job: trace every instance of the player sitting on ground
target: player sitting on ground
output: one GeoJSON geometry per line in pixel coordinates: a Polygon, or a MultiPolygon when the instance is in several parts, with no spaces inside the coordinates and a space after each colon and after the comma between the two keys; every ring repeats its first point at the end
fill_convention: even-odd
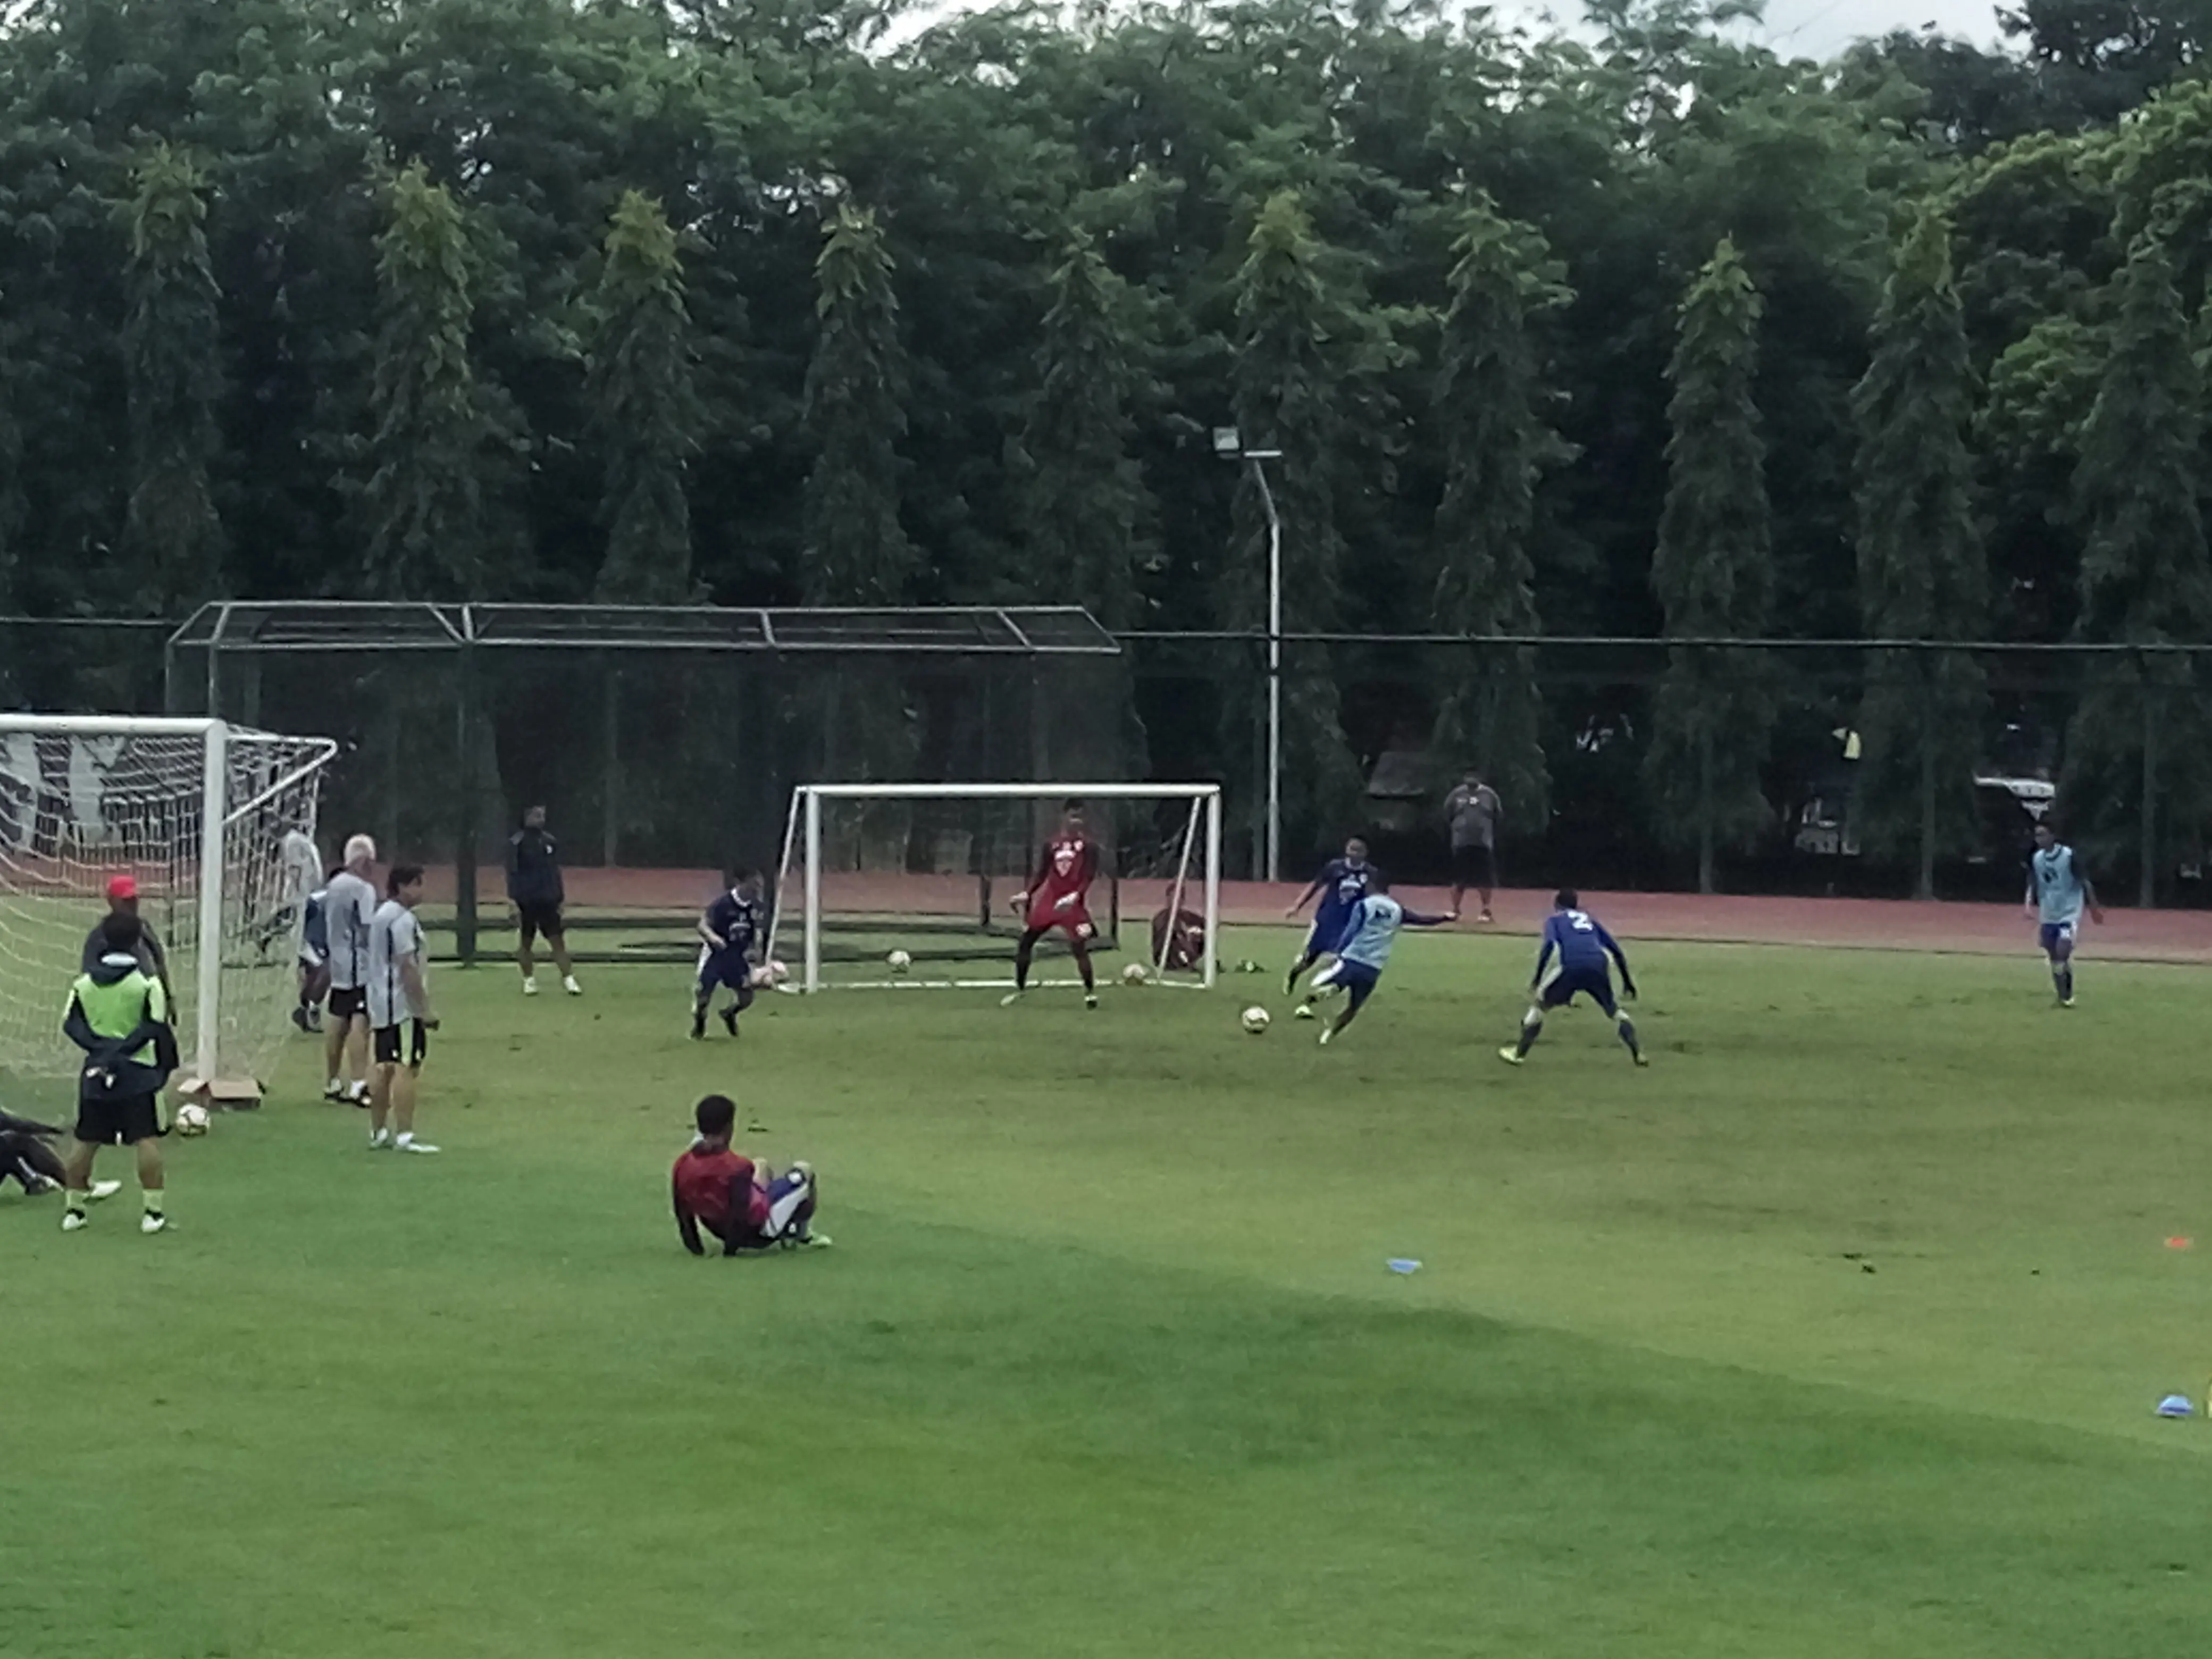
{"type": "Polygon", "coordinates": [[[1525,1015],[1517,1044],[1499,1049],[1500,1057],[1512,1065],[1521,1065],[1540,1036],[1546,1011],[1567,1006],[1577,994],[1588,994],[1617,1024],[1619,1035],[1637,1066],[1647,1065],[1632,1020],[1615,1002],[1607,958],[1620,968],[1623,995],[1632,1000],[1638,993],[1621,947],[1600,922],[1579,907],[1578,895],[1571,888],[1556,893],[1553,915],[1547,919],[1530,992],[1534,1000],[1525,1015]]]}
{"type": "Polygon", "coordinates": [[[810,1166],[796,1162],[779,1177],[765,1162],[757,1162],[731,1149],[737,1110],[729,1097],[712,1094],[699,1101],[695,1114],[698,1138],[677,1160],[671,1177],[673,1210],[684,1247],[695,1255],[705,1255],[702,1228],[720,1242],[724,1256],[769,1249],[828,1247],[832,1240],[811,1231],[817,1191],[810,1166]]]}
{"type": "Polygon", "coordinates": [[[2052,823],[2039,821],[2033,831],[2036,849],[2031,858],[2026,901],[2028,917],[2039,922],[2039,944],[2046,957],[2060,1006],[2074,1006],[2073,953],[2081,916],[2085,908],[2094,922],[2101,925],[2105,919],[2094,887],[2073,848],[2059,841],[2052,823]]]}
{"type": "Polygon", "coordinates": [[[1012,1006],[1024,994],[1036,943],[1054,927],[1065,930],[1084,987],[1086,1006],[1098,1006],[1089,946],[1096,931],[1087,909],[1087,893],[1099,871],[1096,846],[1087,839],[1081,801],[1066,802],[1060,829],[1043,848],[1027,890],[1013,896],[1012,908],[1026,911],[1024,930],[1018,944],[1015,964],[1016,989],[1002,999],[1002,1006],[1012,1006]]]}
{"type": "Polygon", "coordinates": [[[1293,919],[1317,895],[1322,899],[1304,944],[1285,976],[1285,994],[1295,994],[1298,979],[1332,948],[1343,933],[1351,908],[1376,888],[1376,872],[1368,860],[1368,846],[1358,836],[1347,840],[1341,857],[1330,860],[1285,914],[1285,920],[1293,919]]]}
{"type": "Polygon", "coordinates": [[[730,1036],[739,1036],[738,1016],[754,1002],[755,960],[766,931],[761,907],[764,884],[759,871],[743,867],[732,872],[729,888],[708,906],[696,928],[702,943],[696,969],[690,1037],[702,1040],[711,1001],[717,987],[728,989],[732,998],[720,1015],[730,1036]]]}
{"type": "Polygon", "coordinates": [[[1352,1022],[1379,982],[1401,927],[1437,927],[1458,921],[1457,914],[1428,915],[1407,910],[1389,895],[1389,884],[1379,872],[1368,872],[1369,893],[1351,905],[1342,931],[1328,948],[1335,959],[1314,977],[1296,1015],[1303,1019],[1313,1018],[1315,1002],[1322,995],[1342,988],[1347,994],[1346,1007],[1321,1034],[1321,1043],[1326,1047],[1352,1022]]]}
{"type": "Polygon", "coordinates": [[[1167,904],[1154,915],[1151,921],[1152,966],[1164,970],[1187,971],[1203,969],[1206,940],[1204,915],[1176,905],[1174,888],[1170,889],[1167,904]]]}
{"type": "MultiPolygon", "coordinates": [[[[38,1196],[64,1189],[65,1168],[60,1157],[46,1143],[64,1133],[58,1127],[0,1111],[0,1187],[11,1178],[18,1182],[27,1195],[38,1196]]],[[[108,1180],[93,1182],[85,1195],[94,1201],[108,1197],[120,1189],[119,1181],[108,1180]]]]}

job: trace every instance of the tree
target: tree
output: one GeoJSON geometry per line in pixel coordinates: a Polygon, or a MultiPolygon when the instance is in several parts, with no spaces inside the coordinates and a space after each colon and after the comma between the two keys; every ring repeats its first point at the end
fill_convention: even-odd
{"type": "Polygon", "coordinates": [[[1077,233],[1052,276],[1052,300],[1038,356],[1039,385],[1025,420],[1019,454],[1025,470],[1022,520],[1029,560],[1055,596],[1082,605],[1110,630],[1135,626],[1140,609],[1137,573],[1146,500],[1141,472],[1130,453],[1129,400],[1142,342],[1130,332],[1127,291],[1087,237],[1077,233]]]}
{"type": "MultiPolygon", "coordinates": [[[[2143,646],[2201,641],[2212,635],[2212,580],[2198,497],[2203,423],[2202,378],[2164,241],[2155,227],[2137,236],[2118,276],[2111,345],[2096,402],[2085,425],[2075,481],[2077,508],[2085,532],[2079,639],[2095,643],[2143,646]]],[[[2133,821],[2142,902],[2154,902],[2157,874],[2170,855],[2196,842],[2212,803],[2212,726],[2204,720],[2192,659],[2148,651],[2099,665],[2069,727],[2060,805],[2081,841],[2114,855],[2133,821]]]]}
{"type": "MultiPolygon", "coordinates": [[[[1761,297],[1732,241],[1724,238],[1689,289],[1678,313],[1677,343],[1670,367],[1668,483],[1653,562],[1653,583],[1664,611],[1668,637],[1756,638],[1765,632],[1772,606],[1773,574],[1759,412],[1754,401],[1761,297]]],[[[1774,716],[1763,666],[1752,653],[1706,648],[1674,650],[1657,695],[1648,774],[1660,805],[1662,834],[1697,848],[1699,890],[1714,891],[1716,845],[1752,840],[1770,817],[1759,783],[1774,716]]]]}
{"type": "Polygon", "coordinates": [[[374,597],[396,599],[477,597],[481,592],[487,553],[483,456],[491,432],[480,401],[470,349],[471,258],[459,204],[415,162],[393,179],[388,192],[389,222],[378,244],[378,325],[373,398],[372,473],[367,489],[369,543],[367,589],[374,597]]]}
{"type": "MultiPolygon", "coordinates": [[[[1436,626],[1448,634],[1534,635],[1540,631],[1529,541],[1542,470],[1571,456],[1544,417],[1545,394],[1529,329],[1534,319],[1571,300],[1539,232],[1504,218],[1486,194],[1468,210],[1451,278],[1452,303],[1444,318],[1437,404],[1445,441],[1445,483],[1437,524],[1436,626]]],[[[1548,822],[1550,780],[1540,735],[1541,703],[1533,648],[1486,649],[1447,688],[1433,733],[1437,748],[1475,756],[1507,805],[1508,820],[1540,829],[1548,822]]]]}
{"type": "Polygon", "coordinates": [[[818,337],[806,374],[805,421],[817,453],[805,485],[808,545],[801,586],[809,604],[892,606],[908,600],[917,560],[899,520],[902,466],[896,447],[907,424],[902,402],[905,383],[891,258],[874,214],[845,203],[828,224],[817,266],[818,337]]]}
{"type": "Polygon", "coordinates": [[[596,586],[599,599],[621,603],[673,605],[691,595],[690,523],[685,488],[688,461],[697,451],[700,414],[695,392],[683,271],[675,235],[659,204],[639,191],[625,191],[608,228],[597,294],[598,332],[586,376],[592,427],[605,471],[600,514],[609,542],[596,586]]]}
{"type": "MultiPolygon", "coordinates": [[[[1268,199],[1255,222],[1234,286],[1239,338],[1235,374],[1237,422],[1248,447],[1279,451],[1272,485],[1280,520],[1282,621],[1285,633],[1328,632],[1338,626],[1344,546],[1336,518],[1334,475],[1343,434],[1335,404],[1361,372],[1361,342],[1348,296],[1333,289],[1325,271],[1329,258],[1297,197],[1282,191],[1268,199]]],[[[1285,846],[1313,842],[1350,819],[1359,800],[1363,780],[1340,724],[1339,689],[1333,673],[1311,664],[1286,665],[1282,690],[1282,796],[1285,846]]],[[[1265,495],[1252,466],[1239,479],[1233,507],[1233,550],[1222,574],[1222,613],[1231,628],[1263,630],[1267,622],[1269,540],[1265,495]]],[[[1227,700],[1227,747],[1234,755],[1239,737],[1264,732],[1259,701],[1264,686],[1247,681],[1227,700]]]]}
{"type": "MultiPolygon", "coordinates": [[[[1923,207],[1899,242],[1874,328],[1872,363],[1853,394],[1860,440],[1857,460],[1858,562],[1864,627],[1871,638],[1963,640],[1979,638],[1987,623],[1987,566],[1972,514],[1967,434],[1973,386],[1959,297],[1952,279],[1949,224],[1938,209],[1923,207]]],[[[1972,847],[1977,824],[1972,780],[1985,702],[1984,673],[1971,654],[1875,653],[1859,720],[1863,740],[1859,776],[1863,840],[1882,852],[1918,845],[1918,896],[1930,898],[1938,846],[1960,851],[1972,847]]]]}
{"type": "Polygon", "coordinates": [[[156,616],[176,616],[222,591],[223,536],[210,488],[210,468],[221,447],[216,416],[222,380],[217,290],[210,264],[200,177],[187,156],[159,144],[144,154],[132,173],[132,195],[127,205],[129,308],[122,335],[127,374],[131,471],[125,531],[135,605],[156,616]]]}

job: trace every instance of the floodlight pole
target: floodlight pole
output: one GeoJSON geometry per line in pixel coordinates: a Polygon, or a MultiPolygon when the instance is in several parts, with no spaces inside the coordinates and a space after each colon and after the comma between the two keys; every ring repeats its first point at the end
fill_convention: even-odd
{"type": "Polygon", "coordinates": [[[1281,738],[1282,531],[1280,517],[1263,464],[1283,457],[1280,450],[1244,448],[1237,428],[1215,428],[1212,436],[1217,455],[1224,459],[1242,459],[1256,483],[1268,527],[1269,549],[1268,570],[1267,754],[1263,861],[1264,878],[1271,884],[1280,880],[1281,803],[1281,738]]]}

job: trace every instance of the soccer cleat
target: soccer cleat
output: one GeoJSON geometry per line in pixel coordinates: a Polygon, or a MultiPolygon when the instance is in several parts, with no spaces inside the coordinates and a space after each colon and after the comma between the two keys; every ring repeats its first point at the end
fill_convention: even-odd
{"type": "Polygon", "coordinates": [[[1641,1050],[1632,1051],[1632,1057],[1634,1064],[1639,1067],[1645,1067],[1649,1066],[1650,1062],[1647,1055],[1641,1050]]]}
{"type": "Polygon", "coordinates": [[[369,1085],[364,1080],[350,1085],[346,1097],[356,1108],[367,1109],[371,1103],[369,1085]]]}
{"type": "Polygon", "coordinates": [[[141,1234],[152,1235],[165,1231],[167,1224],[166,1214],[161,1212],[147,1212],[142,1217],[140,1226],[141,1234]]]}
{"type": "Polygon", "coordinates": [[[582,988],[574,975],[564,977],[563,983],[563,989],[566,994],[572,996],[580,996],[583,993],[582,988]]]}
{"type": "Polygon", "coordinates": [[[817,1249],[831,1248],[834,1241],[827,1235],[811,1232],[796,1240],[796,1248],[801,1249],[817,1249]]]}
{"type": "Polygon", "coordinates": [[[425,1143],[410,1137],[394,1143],[395,1150],[410,1153],[432,1155],[439,1153],[441,1149],[434,1144],[425,1143]]]}
{"type": "Polygon", "coordinates": [[[733,1039],[739,1036],[738,1010],[733,1006],[723,1010],[720,1017],[727,1034],[733,1039]]]}
{"type": "Polygon", "coordinates": [[[330,1103],[343,1103],[349,1097],[347,1086],[338,1079],[333,1079],[329,1081],[324,1092],[324,1099],[330,1103]]]}
{"type": "Polygon", "coordinates": [[[1003,1007],[1010,1007],[1014,1006],[1023,999],[1024,992],[1019,988],[1001,997],[1000,1006],[1003,1007]]]}
{"type": "Polygon", "coordinates": [[[394,1143],[389,1130],[380,1130],[372,1133],[368,1144],[369,1149],[373,1151],[391,1149],[394,1143]]]}
{"type": "Polygon", "coordinates": [[[1336,1033],[1334,1025],[1325,1025],[1321,1032],[1319,1041],[1320,1046],[1325,1047],[1329,1045],[1336,1033]]]}
{"type": "Polygon", "coordinates": [[[1092,992],[1086,992],[1085,997],[1085,1006],[1090,1009],[1096,1009],[1100,1006],[1097,995],[1092,992]]]}
{"type": "Polygon", "coordinates": [[[1478,918],[1478,924],[1492,924],[1494,920],[1492,911],[1486,908],[1480,910],[1478,918]]]}
{"type": "Polygon", "coordinates": [[[526,976],[522,981],[522,992],[525,996],[535,996],[538,994],[538,987],[534,976],[526,976]]]}
{"type": "Polygon", "coordinates": [[[65,1211],[61,1224],[61,1230],[65,1232],[72,1232],[82,1229],[88,1224],[88,1218],[82,1210],[72,1208],[65,1211]]]}
{"type": "Polygon", "coordinates": [[[695,1015],[690,1026],[690,1035],[692,1040],[702,1040],[705,1036],[705,1015],[703,1012],[695,1015]]]}
{"type": "Polygon", "coordinates": [[[1513,1046],[1502,1047],[1498,1052],[1499,1058],[1507,1063],[1517,1066],[1525,1063],[1525,1057],[1513,1046]]]}
{"type": "Polygon", "coordinates": [[[88,1200],[98,1201],[112,1196],[121,1190],[122,1182],[117,1180],[94,1182],[86,1192],[88,1200]]]}
{"type": "Polygon", "coordinates": [[[1310,1021],[1316,1017],[1313,1006],[1310,1003],[1301,1001],[1293,1011],[1293,1018],[1310,1021]]]}
{"type": "Polygon", "coordinates": [[[2063,1008],[2071,1008],[2075,1006],[2075,999],[2069,994],[2060,998],[2058,1006],[2063,1008]]]}
{"type": "Polygon", "coordinates": [[[304,1005],[294,1006],[290,1018],[296,1028],[304,1033],[312,1030],[309,1016],[309,1011],[304,1005]]]}

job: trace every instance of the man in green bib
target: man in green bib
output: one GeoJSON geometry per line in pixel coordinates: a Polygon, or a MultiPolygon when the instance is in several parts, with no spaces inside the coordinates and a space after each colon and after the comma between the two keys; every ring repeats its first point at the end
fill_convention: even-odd
{"type": "Polygon", "coordinates": [[[119,911],[107,916],[101,928],[102,953],[74,985],[63,1030],[87,1056],[80,1072],[80,1110],[64,1166],[65,1207],[62,1229],[74,1232],[87,1224],[94,1163],[99,1147],[118,1143],[134,1147],[144,1205],[141,1231],[150,1235],[165,1228],[164,1170],[159,1139],[168,1132],[160,1091],[179,1061],[167,996],[160,981],[146,973],[140,958],[141,925],[137,916],[119,911]]]}

